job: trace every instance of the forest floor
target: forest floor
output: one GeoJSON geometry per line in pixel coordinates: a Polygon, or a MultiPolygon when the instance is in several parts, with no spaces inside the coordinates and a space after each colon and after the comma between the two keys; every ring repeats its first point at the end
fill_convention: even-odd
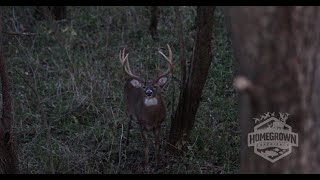
{"type": "MultiPolygon", "coordinates": [[[[239,171],[240,153],[240,138],[239,123],[237,119],[237,108],[236,93],[232,85],[235,65],[228,35],[224,23],[222,10],[218,7],[215,12],[213,55],[214,55],[193,130],[185,153],[173,155],[166,152],[172,107],[176,107],[179,94],[179,86],[180,68],[178,64],[179,46],[173,7],[160,7],[161,11],[158,29],[160,39],[157,43],[153,41],[148,30],[150,13],[146,7],[68,7],[68,19],[63,21],[37,20],[33,18],[34,7],[4,7],[4,31],[17,31],[22,30],[37,34],[33,36],[12,36],[4,35],[4,45],[11,85],[14,115],[13,133],[17,147],[17,152],[22,173],[117,173],[121,174],[130,173],[235,173],[239,171]],[[129,61],[135,72],[153,76],[156,63],[165,70],[165,62],[157,51],[159,47],[167,54],[166,44],[170,44],[174,55],[174,77],[164,94],[168,112],[166,120],[162,127],[161,136],[161,147],[162,161],[157,167],[152,158],[148,172],[141,167],[143,159],[143,145],[137,124],[133,123],[130,140],[130,144],[126,147],[123,142],[126,134],[128,117],[126,117],[123,99],[124,74],[121,68],[118,56],[120,49],[125,47],[130,54],[129,61]]],[[[195,28],[196,7],[182,7],[186,56],[190,60],[194,41],[193,36],[195,28]]],[[[151,158],[154,153],[152,147],[151,158]]],[[[153,138],[152,134],[148,137],[153,138]]]]}

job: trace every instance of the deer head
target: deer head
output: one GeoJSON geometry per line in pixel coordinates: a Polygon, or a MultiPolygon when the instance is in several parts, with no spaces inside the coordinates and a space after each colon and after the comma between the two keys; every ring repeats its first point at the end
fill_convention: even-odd
{"type": "Polygon", "coordinates": [[[167,82],[168,78],[166,77],[172,70],[172,53],[171,49],[169,45],[167,45],[169,52],[169,58],[160,51],[158,52],[167,60],[168,64],[168,69],[163,73],[159,75],[155,78],[151,80],[145,80],[145,79],[135,75],[131,71],[128,59],[128,54],[125,55],[125,49],[122,50],[124,51],[120,51],[120,60],[124,71],[128,76],[131,80],[131,84],[136,88],[142,88],[144,92],[146,97],[151,98],[156,97],[154,96],[158,94],[158,90],[162,88],[167,82]]]}

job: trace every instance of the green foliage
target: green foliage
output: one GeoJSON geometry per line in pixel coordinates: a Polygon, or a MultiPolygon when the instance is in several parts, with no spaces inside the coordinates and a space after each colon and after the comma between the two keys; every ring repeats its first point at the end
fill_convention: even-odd
{"type": "MultiPolygon", "coordinates": [[[[194,130],[190,139],[187,152],[179,157],[165,153],[164,149],[168,141],[172,100],[171,95],[175,93],[175,106],[178,99],[179,82],[175,79],[164,94],[167,103],[168,117],[162,128],[162,140],[161,144],[163,157],[162,162],[157,169],[153,164],[148,172],[144,171],[141,166],[143,158],[143,146],[138,125],[133,123],[129,146],[125,147],[123,142],[127,128],[127,118],[124,110],[123,93],[124,76],[118,58],[120,49],[125,47],[130,54],[129,59],[134,72],[152,78],[155,74],[155,65],[165,68],[164,60],[157,52],[159,47],[167,54],[166,43],[171,45],[176,63],[173,76],[180,78],[180,68],[177,61],[179,49],[178,37],[175,30],[175,19],[173,7],[161,7],[161,16],[159,22],[159,42],[153,42],[148,30],[149,13],[146,7],[68,7],[68,20],[57,22],[47,20],[39,21],[32,18],[34,7],[4,7],[4,31],[14,31],[22,27],[28,32],[36,33],[36,36],[5,36],[4,41],[13,99],[14,119],[13,132],[17,143],[20,166],[23,173],[47,173],[51,171],[50,156],[56,173],[234,173],[238,171],[240,144],[239,127],[236,115],[236,98],[232,83],[234,64],[231,47],[223,21],[223,14],[218,7],[215,12],[213,61],[198,112],[194,130]]],[[[182,7],[183,24],[187,58],[191,59],[193,42],[191,35],[195,28],[196,7],[182,7]]]]}

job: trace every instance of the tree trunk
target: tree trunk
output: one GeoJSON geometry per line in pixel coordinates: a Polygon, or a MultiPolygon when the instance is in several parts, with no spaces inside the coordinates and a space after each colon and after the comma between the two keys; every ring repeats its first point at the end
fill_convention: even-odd
{"type": "Polygon", "coordinates": [[[180,91],[182,91],[184,86],[184,84],[186,80],[186,72],[187,68],[186,67],[185,50],[185,41],[183,37],[184,28],[183,27],[183,19],[181,15],[181,11],[179,6],[176,6],[174,7],[176,19],[176,27],[178,35],[180,49],[179,50],[179,58],[181,73],[180,91]]]}
{"type": "Polygon", "coordinates": [[[320,81],[316,79],[320,77],[319,61],[320,55],[319,49],[320,47],[320,24],[316,22],[320,20],[320,7],[232,7],[225,9],[229,19],[233,46],[236,59],[239,61],[239,72],[238,76],[235,80],[235,86],[240,90],[240,115],[241,137],[241,172],[246,173],[320,173],[320,156],[319,152],[320,148],[320,120],[320,81]],[[272,163],[254,153],[253,147],[248,147],[248,134],[254,131],[253,127],[258,124],[252,120],[268,112],[283,112],[291,114],[285,123],[292,127],[292,131],[298,134],[298,147],[292,147],[292,153],[273,163],[272,163]]]}
{"type": "MultiPolygon", "coordinates": [[[[186,82],[182,84],[184,87],[180,94],[178,106],[175,113],[174,118],[172,119],[170,132],[169,139],[170,144],[176,147],[179,149],[184,147],[186,141],[189,136],[192,129],[194,125],[195,117],[201,99],[202,91],[206,81],[208,73],[212,58],[212,52],[211,54],[212,44],[211,46],[212,41],[213,25],[214,7],[209,7],[201,6],[197,8],[196,26],[197,24],[197,32],[193,55],[186,82]]],[[[171,146],[168,148],[171,150],[175,150],[175,148],[170,148],[171,146]]]]}
{"type": "Polygon", "coordinates": [[[2,116],[0,120],[0,173],[8,173],[10,174],[15,173],[19,173],[18,166],[18,162],[12,137],[11,133],[12,113],[11,104],[11,100],[9,90],[9,82],[7,73],[5,67],[5,61],[3,53],[2,42],[2,13],[0,8],[0,74],[2,90],[2,102],[3,100],[2,107],[2,116]]]}
{"type": "Polygon", "coordinates": [[[34,13],[34,17],[39,20],[41,20],[45,18],[45,17],[48,18],[56,20],[59,20],[66,19],[67,14],[66,11],[66,6],[37,6],[35,11],[34,13]]]}
{"type": "Polygon", "coordinates": [[[159,7],[157,6],[151,6],[150,8],[150,12],[151,16],[150,19],[150,23],[149,30],[153,39],[154,40],[158,40],[158,32],[157,30],[158,26],[159,12],[159,7]]]}

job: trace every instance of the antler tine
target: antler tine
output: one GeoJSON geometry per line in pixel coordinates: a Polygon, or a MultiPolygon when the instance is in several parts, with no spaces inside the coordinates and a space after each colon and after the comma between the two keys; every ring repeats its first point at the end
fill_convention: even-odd
{"type": "Polygon", "coordinates": [[[127,65],[125,67],[128,72],[132,75],[133,75],[132,71],[131,70],[129,61],[127,60],[125,65],[127,65]]]}
{"type": "MultiPolygon", "coordinates": [[[[123,63],[125,63],[123,65],[125,72],[128,72],[130,76],[134,76],[130,68],[130,63],[129,65],[128,57],[129,53],[128,53],[125,58],[122,59],[124,59],[123,63]]],[[[124,48],[123,53],[122,58],[123,56],[124,58],[124,53],[125,49],[124,48]]]]}
{"type": "Polygon", "coordinates": [[[169,59],[167,56],[162,53],[164,52],[158,51],[171,65],[172,63],[172,52],[170,47],[167,43],[167,45],[169,52],[169,59]]]}
{"type": "Polygon", "coordinates": [[[125,48],[122,50],[120,50],[119,57],[122,67],[125,63],[125,59],[126,60],[129,54],[126,55],[126,57],[124,57],[125,48]]]}
{"type": "Polygon", "coordinates": [[[171,72],[172,70],[172,52],[170,46],[167,44],[168,49],[169,53],[169,57],[168,57],[165,55],[160,51],[159,52],[168,62],[168,69],[154,80],[155,82],[159,80],[161,78],[165,76],[171,72]]]}
{"type": "Polygon", "coordinates": [[[126,66],[125,68],[126,63],[125,62],[128,57],[129,54],[128,54],[124,57],[125,48],[122,50],[120,50],[119,57],[123,70],[127,73],[128,73],[126,70],[126,66]]]}
{"type": "Polygon", "coordinates": [[[122,65],[122,67],[124,71],[128,76],[141,82],[145,82],[143,81],[145,80],[133,74],[130,68],[129,61],[128,63],[128,58],[129,52],[125,57],[125,48],[121,51],[120,49],[120,53],[119,55],[120,61],[122,65]]]}

